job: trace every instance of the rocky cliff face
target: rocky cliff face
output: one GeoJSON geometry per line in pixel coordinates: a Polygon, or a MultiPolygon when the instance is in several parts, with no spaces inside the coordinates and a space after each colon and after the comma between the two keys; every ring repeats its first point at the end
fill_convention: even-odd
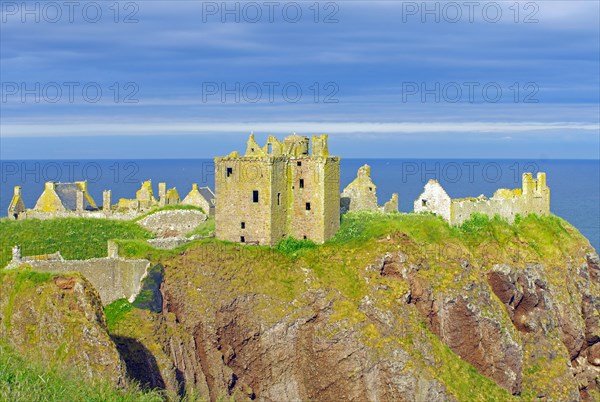
{"type": "Polygon", "coordinates": [[[285,400],[464,400],[495,397],[501,399],[591,400],[597,397],[600,367],[598,318],[599,306],[598,258],[584,239],[577,237],[565,248],[552,251],[523,244],[523,236],[503,245],[470,248],[463,244],[452,244],[451,251],[433,253],[402,232],[372,240],[362,247],[324,246],[317,252],[309,251],[292,260],[272,251],[224,246],[216,254],[211,243],[191,249],[165,263],[164,314],[173,316],[170,325],[178,327],[165,350],[171,355],[175,370],[180,373],[180,385],[194,388],[213,400],[232,394],[236,399],[285,400]]]}
{"type": "Polygon", "coordinates": [[[4,341],[8,341],[13,348],[28,358],[46,363],[76,368],[84,377],[90,379],[103,378],[117,385],[125,382],[125,371],[119,354],[108,333],[99,294],[87,280],[78,274],[51,274],[19,269],[19,270],[0,272],[0,338],[4,341]]]}

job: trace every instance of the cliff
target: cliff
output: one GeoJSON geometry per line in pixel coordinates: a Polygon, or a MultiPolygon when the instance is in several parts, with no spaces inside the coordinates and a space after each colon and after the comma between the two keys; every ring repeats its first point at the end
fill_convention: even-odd
{"type": "Polygon", "coordinates": [[[7,343],[14,350],[29,360],[50,364],[49,368],[62,367],[74,367],[80,376],[87,380],[102,379],[115,385],[123,385],[125,381],[125,368],[120,356],[108,332],[99,294],[88,281],[79,274],[55,274],[38,272],[27,269],[0,271],[0,340],[7,343]]]}
{"type": "Polygon", "coordinates": [[[511,225],[501,220],[477,216],[461,228],[450,227],[436,216],[360,213],[347,215],[337,236],[320,247],[305,241],[288,241],[275,248],[243,246],[215,241],[198,242],[181,252],[159,257],[165,268],[162,289],[163,312],[155,316],[134,311],[125,320],[158,358],[153,377],[145,373],[148,384],[158,384],[181,394],[187,389],[212,400],[231,396],[237,400],[455,400],[591,400],[598,398],[599,348],[598,310],[600,293],[598,258],[588,241],[567,223],[555,217],[527,217],[511,225]],[[152,331],[140,330],[146,324],[152,331]]]}
{"type": "Polygon", "coordinates": [[[461,227],[453,227],[433,215],[361,213],[346,214],[337,236],[319,247],[310,241],[287,240],[276,247],[246,246],[214,240],[196,241],[174,251],[157,251],[133,241],[122,246],[131,256],[144,257],[163,265],[160,292],[145,292],[155,310],[157,299],[163,303],[161,313],[130,307],[116,320],[111,320],[109,330],[130,376],[145,386],[163,388],[168,399],[186,395],[191,399],[279,400],[404,400],[408,401],[535,400],[562,401],[599,400],[600,336],[598,320],[600,309],[600,273],[597,253],[577,230],[556,216],[517,218],[513,224],[477,215],[461,227]]]}

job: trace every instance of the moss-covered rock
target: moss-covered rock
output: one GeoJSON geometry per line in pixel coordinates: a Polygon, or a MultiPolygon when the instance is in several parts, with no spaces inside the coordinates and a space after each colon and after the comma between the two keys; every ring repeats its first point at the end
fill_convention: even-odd
{"type": "Polygon", "coordinates": [[[108,332],[99,294],[87,280],[78,274],[59,274],[41,273],[24,268],[10,271],[0,271],[0,337],[18,352],[32,360],[44,362],[52,366],[69,366],[76,367],[83,377],[89,379],[102,379],[117,384],[123,384],[125,380],[125,371],[120,357],[108,332]]]}

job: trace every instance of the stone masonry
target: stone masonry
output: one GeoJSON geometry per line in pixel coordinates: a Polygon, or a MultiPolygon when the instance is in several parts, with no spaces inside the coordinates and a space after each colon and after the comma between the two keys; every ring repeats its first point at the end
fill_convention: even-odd
{"type": "Polygon", "coordinates": [[[262,148],[256,143],[254,136],[250,134],[245,155],[241,156],[235,151],[224,157],[215,157],[215,187],[217,196],[215,214],[216,238],[237,242],[273,245],[287,237],[312,240],[320,244],[335,234],[340,227],[340,157],[329,155],[326,135],[312,136],[312,152],[309,153],[309,137],[294,135],[286,137],[283,142],[272,136],[268,137],[267,144],[262,148]]]}
{"type": "Polygon", "coordinates": [[[374,211],[382,211],[386,213],[398,212],[398,194],[394,193],[389,201],[385,203],[384,207],[379,207],[376,192],[376,186],[373,182],[370,176],[371,170],[370,166],[365,164],[358,169],[357,176],[343,191],[341,195],[341,202],[340,207],[342,213],[365,210],[374,211]]]}
{"type": "Polygon", "coordinates": [[[118,248],[115,242],[108,241],[108,256],[104,258],[95,258],[84,260],[64,260],[59,252],[47,255],[29,256],[21,256],[20,246],[13,246],[12,259],[6,268],[9,269],[18,267],[25,264],[37,271],[62,273],[67,272],[78,272],[88,279],[100,294],[104,306],[120,298],[125,298],[132,302],[141,289],[141,283],[150,265],[150,261],[143,259],[126,259],[118,257],[118,248]]]}
{"type": "Polygon", "coordinates": [[[87,182],[83,181],[68,183],[46,182],[45,188],[32,209],[27,209],[22,197],[22,189],[19,185],[14,187],[14,194],[8,209],[8,219],[25,219],[29,218],[48,219],[59,217],[73,217],[104,218],[120,220],[128,220],[133,219],[153,209],[171,205],[183,204],[200,207],[210,216],[214,215],[215,195],[208,187],[198,188],[197,184],[192,184],[192,189],[182,202],[176,188],[167,189],[166,183],[162,182],[158,184],[158,198],[155,197],[151,180],[144,181],[133,199],[120,198],[116,205],[112,205],[112,190],[104,190],[102,194],[102,206],[98,207],[89,192],[87,182]]]}
{"type": "Polygon", "coordinates": [[[550,215],[550,190],[546,183],[546,174],[540,171],[534,179],[531,173],[524,173],[522,177],[522,188],[512,189],[498,189],[490,199],[482,195],[476,198],[469,198],[451,199],[439,183],[435,180],[430,180],[426,185],[424,191],[414,202],[414,212],[430,212],[440,215],[451,224],[458,225],[469,219],[472,214],[479,213],[490,216],[499,215],[512,223],[517,215],[526,215],[532,213],[543,215],[550,215]]]}

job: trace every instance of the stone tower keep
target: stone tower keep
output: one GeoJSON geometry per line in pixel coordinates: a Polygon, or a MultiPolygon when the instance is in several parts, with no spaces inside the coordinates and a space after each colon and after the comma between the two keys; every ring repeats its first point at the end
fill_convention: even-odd
{"type": "Polygon", "coordinates": [[[340,218],[340,157],[328,155],[327,135],[313,136],[311,150],[309,137],[294,135],[286,137],[283,142],[270,135],[264,148],[259,146],[251,134],[244,155],[233,152],[227,156],[215,158],[215,191],[217,195],[215,208],[216,236],[220,239],[244,243],[275,244],[282,239],[290,236],[300,239],[310,239],[320,244],[335,234],[339,228],[340,218]]]}

